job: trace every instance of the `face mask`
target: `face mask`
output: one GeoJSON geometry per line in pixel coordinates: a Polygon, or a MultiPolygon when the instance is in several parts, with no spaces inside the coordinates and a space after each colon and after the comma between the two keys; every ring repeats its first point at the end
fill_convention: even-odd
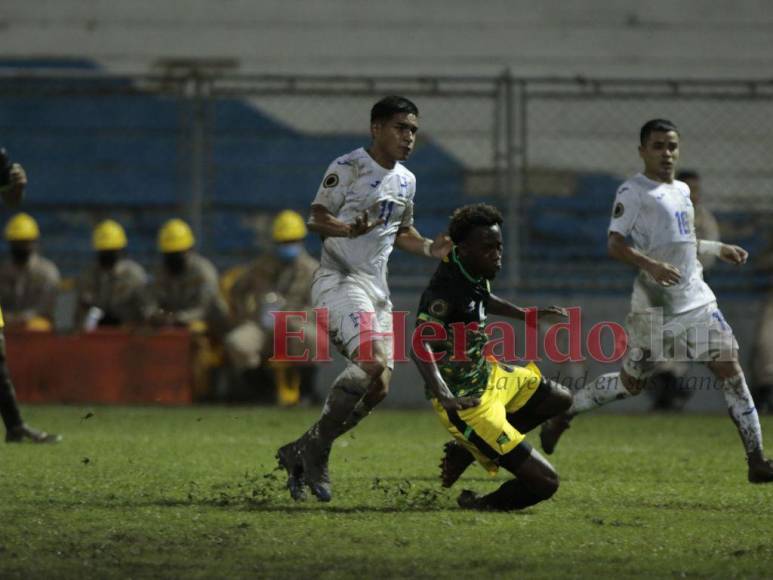
{"type": "Polygon", "coordinates": [[[114,251],[100,251],[98,254],[98,262],[101,269],[108,270],[112,270],[117,262],[118,260],[118,252],[114,251]]]}
{"type": "Polygon", "coordinates": [[[285,263],[293,261],[300,255],[303,246],[299,243],[290,243],[286,244],[281,244],[276,247],[276,254],[279,260],[285,263]]]}
{"type": "Polygon", "coordinates": [[[12,244],[10,248],[11,257],[13,262],[18,266],[22,266],[26,265],[29,260],[32,253],[32,249],[28,246],[24,245],[16,245],[12,244]]]}
{"type": "Polygon", "coordinates": [[[173,253],[165,253],[163,257],[165,268],[173,275],[179,275],[185,268],[185,253],[181,252],[175,252],[173,253]]]}

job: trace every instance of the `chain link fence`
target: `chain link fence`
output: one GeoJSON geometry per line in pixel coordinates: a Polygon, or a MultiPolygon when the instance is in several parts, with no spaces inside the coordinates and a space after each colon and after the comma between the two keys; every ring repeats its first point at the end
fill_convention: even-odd
{"type": "MultiPolygon", "coordinates": [[[[506,266],[502,283],[517,291],[598,292],[628,290],[633,273],[606,257],[606,229],[616,185],[642,168],[637,152],[639,127],[650,117],[667,117],[676,123],[682,134],[681,164],[702,174],[704,205],[716,214],[723,239],[745,244],[755,257],[767,249],[773,213],[773,82],[696,82],[517,79],[504,74],[493,78],[383,78],[244,76],[191,67],[154,75],[117,77],[93,70],[68,71],[0,69],[0,143],[29,170],[30,186],[25,208],[41,222],[43,250],[72,276],[90,259],[90,231],[95,221],[110,216],[126,225],[130,252],[148,265],[155,259],[155,236],[158,226],[172,215],[189,219],[197,234],[199,250],[223,268],[247,261],[270,245],[268,234],[271,217],[284,207],[306,212],[328,164],[336,157],[369,142],[369,107],[384,94],[403,94],[416,102],[420,110],[420,138],[414,155],[407,165],[418,176],[416,223],[422,233],[431,237],[443,230],[454,207],[482,200],[498,205],[506,216],[506,266]]],[[[423,287],[431,267],[425,260],[396,252],[389,266],[394,290],[423,287]]],[[[717,266],[709,275],[720,290],[751,291],[765,282],[752,261],[742,274],[717,266]]],[[[319,251],[319,242],[309,237],[310,250],[319,251]]]]}

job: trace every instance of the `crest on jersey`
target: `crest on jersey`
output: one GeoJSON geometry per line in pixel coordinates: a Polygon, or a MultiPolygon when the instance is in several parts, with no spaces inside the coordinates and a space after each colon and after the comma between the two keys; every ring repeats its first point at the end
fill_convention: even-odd
{"type": "Polygon", "coordinates": [[[323,183],[324,188],[331,188],[336,186],[339,182],[339,176],[335,173],[330,173],[324,178],[323,183]]]}
{"type": "Polygon", "coordinates": [[[429,313],[436,317],[441,318],[446,316],[448,312],[449,308],[449,303],[441,299],[438,299],[431,302],[429,306],[429,313]]]}
{"type": "Polygon", "coordinates": [[[613,212],[613,216],[614,218],[618,218],[622,216],[624,212],[624,207],[622,203],[621,202],[617,202],[614,208],[613,212]]]}

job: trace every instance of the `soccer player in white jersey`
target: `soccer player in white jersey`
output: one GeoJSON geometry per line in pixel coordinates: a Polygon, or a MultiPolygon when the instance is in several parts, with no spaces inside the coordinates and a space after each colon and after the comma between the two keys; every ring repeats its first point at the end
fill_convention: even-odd
{"type": "Polygon", "coordinates": [[[423,238],[412,225],[416,177],[401,164],[412,152],[418,127],[418,108],[405,97],[389,96],[376,103],[371,110],[371,144],[341,156],[331,163],[312,204],[309,228],[321,235],[324,241],[320,267],[313,278],[312,297],[314,307],[326,309],[329,317],[329,337],[349,361],[347,367],[334,381],[319,419],[299,439],[280,448],[277,453],[280,466],[288,471],[288,490],[294,499],[304,499],[306,485],[321,502],[331,500],[331,486],[327,468],[330,449],[335,439],[356,425],[386,396],[393,367],[392,306],[386,279],[388,258],[394,246],[411,253],[440,259],[447,255],[452,245],[449,237],[441,233],[434,241],[423,238]],[[362,328],[369,325],[373,333],[370,337],[362,328]]]}
{"type": "Polygon", "coordinates": [[[545,423],[540,436],[544,452],[552,453],[561,434],[575,415],[640,392],[657,363],[668,358],[679,358],[704,362],[722,386],[729,413],[742,439],[748,461],[748,480],[753,483],[773,482],[773,463],[764,457],[760,421],[738,360],[738,346],[731,329],[718,308],[715,296],[703,279],[699,254],[710,253],[727,262],[739,265],[746,262],[748,253],[738,246],[696,239],[694,227],[694,214],[689,188],[685,183],[673,178],[679,155],[679,134],[674,124],[664,119],[648,121],[641,129],[639,153],[644,163],[644,170],[621,185],[617,192],[608,233],[608,250],[613,258],[640,269],[632,293],[631,310],[626,320],[629,347],[619,372],[602,375],[575,393],[573,404],[568,413],[545,423]],[[633,246],[625,241],[630,236],[633,246]]]}

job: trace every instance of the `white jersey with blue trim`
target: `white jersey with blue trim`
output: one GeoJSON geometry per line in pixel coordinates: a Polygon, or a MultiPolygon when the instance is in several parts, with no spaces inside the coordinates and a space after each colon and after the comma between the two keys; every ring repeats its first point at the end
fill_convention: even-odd
{"type": "Polygon", "coordinates": [[[655,181],[639,173],[622,184],[617,191],[609,231],[631,237],[634,248],[653,259],[671,264],[680,270],[680,282],[671,286],[662,286],[647,273],[641,270],[634,284],[632,299],[632,312],[639,312],[656,307],[662,307],[665,315],[686,312],[716,301],[716,297],[703,279],[702,267],[697,256],[697,242],[694,226],[694,209],[690,199],[690,190],[686,183],[674,180],[671,184],[655,181]]]}
{"type": "Polygon", "coordinates": [[[324,240],[320,268],[316,278],[327,276],[342,276],[358,281],[376,300],[388,300],[387,265],[399,228],[413,226],[413,207],[416,185],[415,175],[398,162],[391,170],[381,167],[363,148],[359,148],[336,159],[328,168],[313,203],[324,207],[338,219],[346,223],[352,223],[367,210],[370,222],[381,219],[385,221],[367,234],[354,238],[329,237],[324,240]]]}

